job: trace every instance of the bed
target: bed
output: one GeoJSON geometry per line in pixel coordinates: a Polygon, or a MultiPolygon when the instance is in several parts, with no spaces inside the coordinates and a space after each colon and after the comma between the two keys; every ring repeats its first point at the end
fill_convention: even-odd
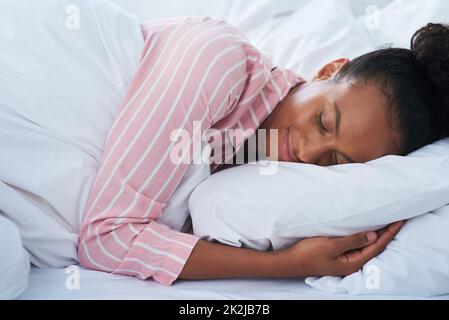
{"type": "MultiPolygon", "coordinates": [[[[336,295],[323,293],[306,285],[303,279],[284,279],[280,280],[274,279],[224,280],[190,281],[179,281],[169,288],[152,281],[144,281],[124,276],[113,275],[101,272],[79,269],[79,287],[67,285],[73,270],[70,266],[67,273],[64,269],[46,269],[32,268],[28,288],[18,299],[47,299],[126,299],[195,300],[221,300],[226,299],[249,300],[362,300],[370,299],[387,300],[413,300],[417,299],[426,300],[430,298],[416,297],[375,295],[363,296],[353,296],[345,294],[336,295]]],[[[434,300],[449,300],[449,295],[431,298],[434,300]]]]}
{"type": "MultiPolygon", "coordinates": [[[[422,15],[414,16],[415,22],[405,24],[412,12],[407,11],[403,13],[394,10],[394,4],[402,0],[351,0],[341,1],[337,11],[329,15],[326,24],[315,19],[322,13],[314,6],[318,1],[298,0],[254,0],[250,1],[236,0],[223,0],[211,2],[206,0],[167,0],[163,2],[139,0],[109,0],[118,6],[136,15],[142,21],[157,18],[170,17],[180,15],[208,15],[225,19],[243,30],[252,42],[273,59],[275,63],[298,71],[305,77],[310,77],[319,65],[331,59],[345,56],[353,57],[390,43],[406,46],[411,32],[430,19],[441,19],[444,13],[435,9],[423,10],[422,15]],[[289,46],[292,42],[286,36],[298,22],[299,28],[295,32],[304,31],[301,37],[301,45],[315,50],[280,50],[289,46]],[[404,29],[398,30],[401,23],[404,29]]],[[[153,281],[143,281],[132,278],[82,269],[71,261],[74,266],[66,268],[44,268],[31,267],[27,289],[19,296],[19,299],[211,299],[303,299],[334,300],[361,299],[423,299],[448,300],[449,295],[430,298],[411,296],[372,295],[362,296],[355,296],[344,294],[329,294],[318,291],[307,285],[303,279],[293,279],[279,280],[274,279],[194,281],[177,281],[172,287],[165,287],[153,281]]],[[[422,1],[414,1],[415,9],[420,5],[422,1]]],[[[434,0],[435,4],[440,3],[445,0],[434,0]]]]}

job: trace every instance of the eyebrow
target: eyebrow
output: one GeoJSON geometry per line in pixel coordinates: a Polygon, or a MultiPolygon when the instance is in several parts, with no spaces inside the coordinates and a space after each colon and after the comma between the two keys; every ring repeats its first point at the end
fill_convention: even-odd
{"type": "MultiPolygon", "coordinates": [[[[336,117],[336,126],[335,124],[336,132],[336,137],[338,138],[340,133],[341,121],[341,112],[336,101],[333,106],[334,106],[336,117]]],[[[348,156],[341,153],[340,154],[350,162],[348,163],[357,163],[353,159],[348,156]]]]}
{"type": "Polygon", "coordinates": [[[341,112],[336,101],[333,106],[334,106],[336,117],[336,127],[335,125],[336,131],[336,137],[338,138],[340,133],[341,117],[341,112]]]}

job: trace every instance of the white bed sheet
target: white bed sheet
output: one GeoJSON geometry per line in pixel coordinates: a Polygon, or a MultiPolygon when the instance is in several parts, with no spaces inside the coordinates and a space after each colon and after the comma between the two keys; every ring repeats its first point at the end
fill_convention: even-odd
{"type": "MultiPolygon", "coordinates": [[[[351,296],[346,294],[332,295],[320,292],[306,285],[303,279],[264,279],[191,281],[179,280],[170,287],[161,285],[154,281],[144,281],[134,278],[83,269],[79,268],[79,289],[67,289],[66,282],[71,274],[67,274],[64,269],[44,269],[32,268],[30,275],[28,288],[18,299],[23,300],[44,300],[48,299],[63,300],[94,299],[133,300],[246,300],[365,300],[369,299],[384,300],[428,300],[428,298],[392,296],[351,296]]],[[[432,300],[449,300],[449,296],[432,297],[432,300]]]]}

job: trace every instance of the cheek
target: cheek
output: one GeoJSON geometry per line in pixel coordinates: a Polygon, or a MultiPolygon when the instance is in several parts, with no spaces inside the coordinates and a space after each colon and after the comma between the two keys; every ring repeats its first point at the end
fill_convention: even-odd
{"type": "Polygon", "coordinates": [[[287,118],[292,126],[294,126],[297,130],[307,132],[313,129],[314,124],[314,120],[319,109],[316,107],[317,103],[311,102],[302,104],[298,104],[292,109],[287,118]]]}
{"type": "Polygon", "coordinates": [[[377,159],[390,153],[391,148],[389,147],[393,142],[391,132],[381,120],[365,116],[366,115],[355,112],[346,118],[348,124],[345,129],[343,148],[353,155],[354,159],[361,163],[365,163],[377,159]]]}
{"type": "Polygon", "coordinates": [[[321,108],[325,104],[326,98],[326,93],[323,88],[316,87],[316,85],[310,85],[312,86],[301,90],[293,96],[290,96],[285,102],[285,106],[281,116],[284,127],[291,126],[295,126],[299,130],[305,133],[310,130],[313,130],[315,126],[315,119],[321,108]]]}

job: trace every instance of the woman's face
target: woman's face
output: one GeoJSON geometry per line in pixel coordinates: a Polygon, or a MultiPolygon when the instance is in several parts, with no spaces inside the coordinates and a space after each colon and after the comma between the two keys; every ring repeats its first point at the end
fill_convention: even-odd
{"type": "Polygon", "coordinates": [[[333,62],[325,66],[317,75],[314,81],[303,84],[294,89],[290,93],[262,125],[262,129],[278,129],[278,141],[271,142],[269,132],[267,131],[267,145],[268,159],[276,161],[299,162],[325,166],[352,163],[364,163],[388,155],[398,155],[397,136],[394,131],[389,125],[387,118],[387,100],[385,96],[377,87],[368,85],[357,87],[343,81],[338,82],[333,80],[334,76],[348,60],[342,59],[333,62]]]}

